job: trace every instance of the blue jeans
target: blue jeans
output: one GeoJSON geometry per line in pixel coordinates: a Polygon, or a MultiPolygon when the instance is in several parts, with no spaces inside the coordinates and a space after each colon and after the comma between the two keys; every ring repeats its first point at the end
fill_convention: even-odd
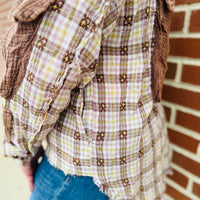
{"type": "Polygon", "coordinates": [[[76,176],[68,175],[66,176],[62,171],[58,170],[49,163],[46,157],[47,156],[44,156],[42,161],[39,166],[36,173],[34,181],[34,189],[31,195],[30,200],[109,200],[108,196],[101,192],[98,187],[94,184],[93,179],[92,177],[86,176],[76,176]]]}

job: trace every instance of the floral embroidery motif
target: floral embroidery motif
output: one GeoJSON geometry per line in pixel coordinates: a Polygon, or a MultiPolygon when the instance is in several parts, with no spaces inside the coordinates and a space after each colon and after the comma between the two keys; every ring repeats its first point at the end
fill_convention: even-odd
{"type": "Polygon", "coordinates": [[[76,114],[76,109],[77,111],[76,106],[72,105],[71,105],[71,108],[74,114],[76,114]]]}
{"type": "Polygon", "coordinates": [[[79,132],[75,132],[74,135],[74,139],[76,140],[80,140],[80,133],[79,132]]]}
{"type": "Polygon", "coordinates": [[[128,46],[123,46],[125,47],[121,47],[120,50],[120,55],[125,56],[123,55],[128,55],[128,46]]]}
{"type": "Polygon", "coordinates": [[[129,181],[127,177],[126,179],[122,179],[122,182],[125,187],[129,185],[129,181]]]}
{"type": "Polygon", "coordinates": [[[98,61],[96,59],[89,67],[90,70],[93,71],[97,68],[98,64],[98,61]]]}
{"type": "Polygon", "coordinates": [[[105,103],[99,103],[99,111],[101,112],[105,112],[106,111],[106,107],[105,103]]]}
{"type": "Polygon", "coordinates": [[[108,187],[108,184],[106,183],[102,185],[103,189],[103,191],[107,191],[108,187]]]}
{"type": "Polygon", "coordinates": [[[105,82],[104,79],[104,75],[102,74],[98,74],[96,75],[97,79],[97,82],[100,83],[104,83],[105,82]]]}
{"type": "Polygon", "coordinates": [[[132,26],[133,20],[133,16],[129,15],[130,16],[124,16],[124,26],[132,26]]]}
{"type": "Polygon", "coordinates": [[[158,114],[158,110],[156,106],[155,108],[154,106],[153,111],[156,117],[158,114]]]}
{"type": "Polygon", "coordinates": [[[142,148],[139,152],[139,158],[141,158],[144,154],[144,149],[142,148]]]}
{"type": "Polygon", "coordinates": [[[52,6],[52,10],[55,11],[57,11],[59,14],[65,2],[64,0],[57,0],[52,6]]]}
{"type": "Polygon", "coordinates": [[[27,131],[28,129],[28,125],[23,123],[22,123],[21,127],[23,127],[21,128],[27,131]]]}
{"type": "Polygon", "coordinates": [[[143,107],[143,102],[142,104],[141,99],[138,103],[138,107],[140,108],[143,107]]]}
{"type": "Polygon", "coordinates": [[[126,109],[126,103],[124,102],[123,101],[120,105],[120,111],[125,111],[126,109]]]}
{"type": "Polygon", "coordinates": [[[144,191],[144,187],[142,186],[140,186],[140,191],[143,192],[144,191]]]}
{"type": "Polygon", "coordinates": [[[120,140],[128,139],[127,138],[127,131],[125,130],[121,131],[120,130],[120,135],[119,136],[120,140]]]}
{"type": "Polygon", "coordinates": [[[97,137],[97,141],[104,141],[105,133],[106,132],[98,132],[97,137]]]}
{"type": "Polygon", "coordinates": [[[61,157],[62,153],[61,149],[60,149],[57,147],[56,146],[56,151],[59,157],[61,157]]]}
{"type": "Polygon", "coordinates": [[[104,159],[100,158],[102,159],[98,159],[97,157],[97,166],[104,166],[104,159]]]}
{"type": "Polygon", "coordinates": [[[34,74],[33,73],[29,73],[27,77],[27,79],[32,85],[34,78],[34,74]]]}
{"type": "Polygon", "coordinates": [[[147,52],[149,48],[149,41],[145,41],[147,42],[142,43],[142,52],[147,52]]]}
{"type": "Polygon", "coordinates": [[[86,16],[88,15],[85,14],[83,18],[81,20],[79,24],[80,26],[86,30],[88,29],[92,22],[90,18],[86,16]]]}
{"type": "Polygon", "coordinates": [[[23,98],[23,107],[27,109],[29,109],[29,105],[23,98]]]}
{"type": "Polygon", "coordinates": [[[76,158],[73,159],[73,164],[77,166],[80,166],[80,159],[76,158]]]}
{"type": "Polygon", "coordinates": [[[48,39],[42,36],[40,36],[39,39],[36,44],[37,45],[35,46],[43,51],[48,41],[48,39]]]}
{"type": "Polygon", "coordinates": [[[126,156],[122,157],[120,159],[120,165],[126,164],[126,156]]]}
{"type": "Polygon", "coordinates": [[[127,78],[127,74],[121,74],[120,77],[120,83],[123,83],[121,84],[126,83],[128,82],[127,78]]]}
{"type": "Polygon", "coordinates": [[[66,54],[63,59],[63,62],[67,64],[71,64],[74,58],[75,54],[67,50],[66,54]]]}

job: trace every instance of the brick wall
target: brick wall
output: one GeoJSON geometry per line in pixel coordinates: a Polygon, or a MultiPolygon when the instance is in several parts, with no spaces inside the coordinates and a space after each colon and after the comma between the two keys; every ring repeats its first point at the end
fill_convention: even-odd
{"type": "MultiPolygon", "coordinates": [[[[174,172],[175,173],[167,178],[167,194],[165,199],[170,200],[200,200],[200,147],[199,143],[200,139],[200,4],[200,0],[176,0],[177,5],[172,17],[171,32],[171,52],[168,59],[169,67],[166,78],[163,94],[163,104],[165,108],[168,122],[167,122],[171,144],[172,167],[174,172]]],[[[7,19],[7,15],[14,0],[0,0],[0,38],[9,26],[10,23],[7,19]]]]}
{"type": "Polygon", "coordinates": [[[171,49],[170,50],[170,55],[168,59],[168,71],[166,77],[163,93],[163,104],[165,108],[167,119],[168,131],[171,144],[170,145],[171,149],[172,163],[171,165],[174,172],[173,176],[168,176],[167,181],[167,199],[184,200],[200,200],[200,121],[200,0],[176,0],[176,7],[172,17],[170,40],[171,49]]]}

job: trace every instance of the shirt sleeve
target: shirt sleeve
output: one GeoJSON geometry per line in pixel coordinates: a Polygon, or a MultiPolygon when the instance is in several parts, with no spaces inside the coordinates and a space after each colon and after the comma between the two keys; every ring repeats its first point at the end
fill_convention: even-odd
{"type": "Polygon", "coordinates": [[[29,61],[24,79],[17,92],[12,99],[6,100],[4,105],[5,113],[4,118],[9,127],[5,136],[4,143],[4,152],[5,156],[10,156],[15,158],[30,159],[35,155],[42,141],[53,128],[59,117],[60,112],[67,108],[70,101],[70,93],[76,86],[83,87],[94,77],[100,50],[102,40],[109,36],[109,34],[115,26],[118,12],[118,4],[113,0],[75,0],[71,1],[57,0],[45,14],[41,23],[29,61]],[[104,23],[111,11],[113,18],[109,17],[109,21],[104,23]]]}

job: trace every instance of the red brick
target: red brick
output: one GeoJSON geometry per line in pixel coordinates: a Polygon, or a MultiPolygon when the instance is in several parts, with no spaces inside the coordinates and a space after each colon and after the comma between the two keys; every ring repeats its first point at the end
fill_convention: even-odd
{"type": "Polygon", "coordinates": [[[166,193],[170,196],[176,200],[193,200],[188,197],[179,192],[170,186],[168,185],[166,185],[166,193]]]}
{"type": "Polygon", "coordinates": [[[166,73],[166,77],[164,78],[170,79],[174,79],[176,75],[177,65],[176,63],[170,63],[169,61],[168,65],[168,69],[166,73]]]}
{"type": "Polygon", "coordinates": [[[188,178],[184,175],[174,169],[173,170],[173,175],[168,175],[168,179],[169,177],[171,179],[183,187],[186,188],[188,183],[188,178]]]}
{"type": "Polygon", "coordinates": [[[182,31],[184,24],[185,12],[175,12],[173,13],[172,14],[171,22],[171,26],[170,30],[173,31],[182,31]]]}
{"type": "Polygon", "coordinates": [[[194,116],[194,115],[179,111],[177,111],[176,124],[178,124],[187,128],[195,131],[200,133],[200,117],[194,116]]]}
{"type": "Polygon", "coordinates": [[[195,153],[197,152],[198,144],[199,146],[199,141],[194,139],[194,138],[187,136],[181,133],[171,129],[168,129],[168,133],[171,144],[172,143],[179,146],[192,152],[195,153]]]}
{"type": "Polygon", "coordinates": [[[187,82],[193,84],[200,85],[200,66],[184,65],[183,68],[182,76],[182,80],[183,82],[187,82]]]}
{"type": "Polygon", "coordinates": [[[189,31],[192,32],[200,32],[200,19],[199,21],[200,17],[200,10],[195,10],[193,11],[192,11],[191,15],[190,24],[189,31]]]}
{"type": "Polygon", "coordinates": [[[170,121],[171,113],[171,108],[164,106],[165,113],[167,121],[170,121]]]}
{"type": "Polygon", "coordinates": [[[177,56],[187,57],[196,58],[200,58],[199,48],[200,46],[200,39],[186,38],[173,38],[171,39],[170,40],[170,55],[177,56]]]}
{"type": "Polygon", "coordinates": [[[176,0],[175,3],[176,1],[176,5],[186,4],[199,3],[199,0],[176,0]]]}
{"type": "Polygon", "coordinates": [[[200,93],[187,90],[183,89],[176,88],[171,86],[164,85],[163,92],[163,99],[171,102],[175,103],[191,108],[198,110],[200,110],[200,93]]]}
{"type": "Polygon", "coordinates": [[[195,175],[200,177],[200,164],[189,158],[181,154],[174,151],[173,154],[172,162],[183,168],[188,171],[195,175]]]}
{"type": "Polygon", "coordinates": [[[193,193],[199,197],[200,197],[200,184],[194,183],[193,184],[193,193]]]}

